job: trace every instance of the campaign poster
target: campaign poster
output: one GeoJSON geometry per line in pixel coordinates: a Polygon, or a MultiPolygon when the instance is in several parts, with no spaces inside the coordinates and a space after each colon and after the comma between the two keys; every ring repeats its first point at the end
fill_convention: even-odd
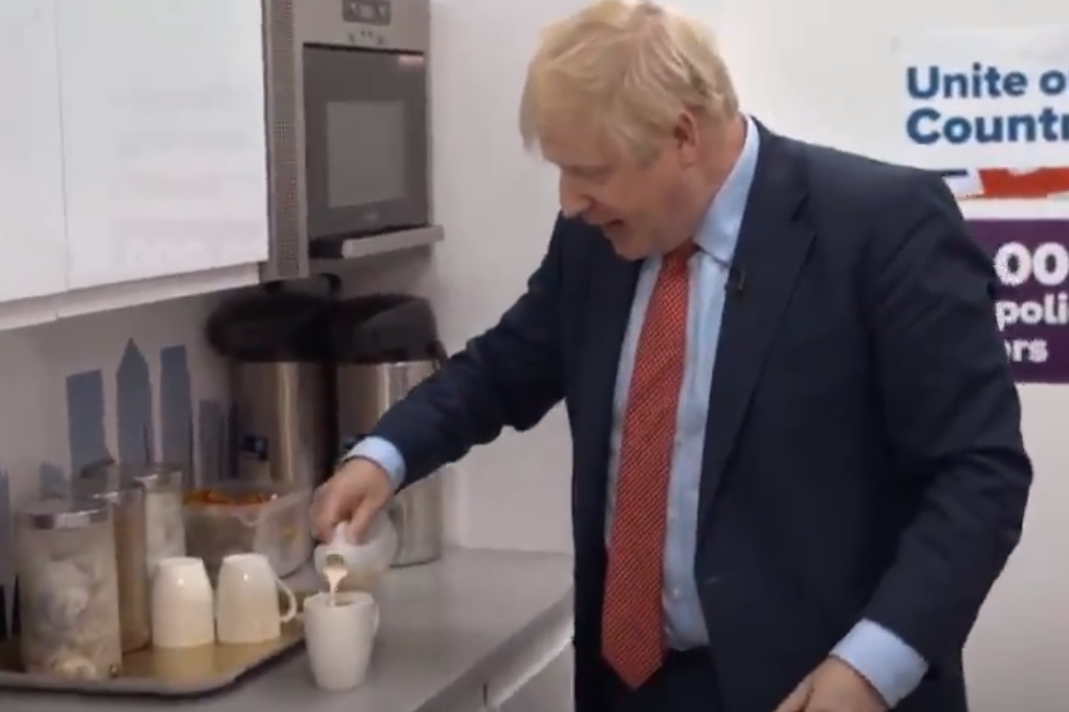
{"type": "Polygon", "coordinates": [[[892,53],[900,103],[894,142],[902,162],[938,172],[950,187],[970,224],[970,232],[992,258],[999,284],[995,315],[1016,380],[1023,383],[1069,384],[1069,121],[1069,28],[1050,27],[1034,29],[939,30],[894,41],[892,53]]]}
{"type": "Polygon", "coordinates": [[[970,223],[970,228],[974,237],[992,257],[999,284],[995,307],[995,316],[1016,381],[1035,383],[1069,383],[1069,231],[1069,220],[989,220],[970,223]]]}
{"type": "Polygon", "coordinates": [[[900,162],[934,170],[942,174],[970,219],[1052,218],[1069,220],[1069,29],[1050,28],[1033,30],[1021,29],[937,31],[897,40],[892,45],[899,100],[896,141],[900,162]]]}

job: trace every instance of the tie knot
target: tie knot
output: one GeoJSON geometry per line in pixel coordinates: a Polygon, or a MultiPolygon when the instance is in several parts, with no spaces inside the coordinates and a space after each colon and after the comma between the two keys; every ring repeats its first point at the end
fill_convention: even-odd
{"type": "Polygon", "coordinates": [[[677,267],[684,267],[692,256],[697,252],[699,246],[694,242],[689,240],[665,255],[663,259],[666,265],[677,267]]]}

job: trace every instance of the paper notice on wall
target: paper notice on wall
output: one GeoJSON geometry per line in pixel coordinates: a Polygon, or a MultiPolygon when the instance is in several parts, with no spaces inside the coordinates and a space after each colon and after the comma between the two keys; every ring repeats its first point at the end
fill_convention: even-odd
{"type": "Polygon", "coordinates": [[[929,32],[894,41],[893,48],[900,105],[898,144],[901,148],[901,161],[941,172],[971,218],[1069,218],[1069,27],[1050,29],[968,30],[929,32]]]}

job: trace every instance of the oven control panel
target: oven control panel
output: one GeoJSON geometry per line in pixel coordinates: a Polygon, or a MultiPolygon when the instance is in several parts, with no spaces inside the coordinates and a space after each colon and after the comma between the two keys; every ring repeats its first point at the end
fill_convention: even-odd
{"type": "Polygon", "coordinates": [[[390,26],[392,16],[390,0],[342,0],[342,14],[345,22],[379,26],[390,26]]]}
{"type": "MultiPolygon", "coordinates": [[[[340,0],[339,4],[326,0],[285,0],[293,9],[291,35],[297,44],[383,52],[427,54],[430,44],[430,0],[340,0]]],[[[272,7],[272,3],[265,3],[265,7],[272,7]]]]}

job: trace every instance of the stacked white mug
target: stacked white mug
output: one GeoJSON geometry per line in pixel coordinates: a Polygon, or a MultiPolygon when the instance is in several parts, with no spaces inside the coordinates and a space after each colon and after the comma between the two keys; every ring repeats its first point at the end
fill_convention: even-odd
{"type": "Polygon", "coordinates": [[[151,604],[152,639],[154,647],[164,649],[179,649],[213,644],[215,640],[215,619],[213,590],[202,559],[190,557],[170,557],[160,560],[156,566],[152,589],[151,604]]]}

